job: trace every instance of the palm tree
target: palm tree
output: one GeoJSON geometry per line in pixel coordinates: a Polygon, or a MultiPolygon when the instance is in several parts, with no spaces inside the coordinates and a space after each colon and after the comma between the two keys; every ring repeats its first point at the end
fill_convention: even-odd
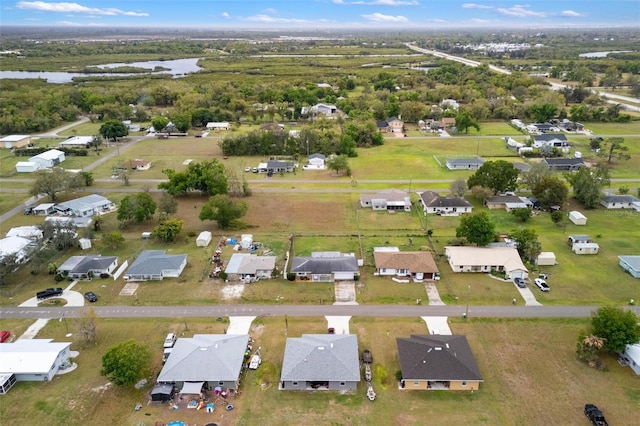
{"type": "Polygon", "coordinates": [[[592,348],[599,350],[603,348],[606,339],[592,334],[584,337],[583,342],[587,347],[592,348]]]}

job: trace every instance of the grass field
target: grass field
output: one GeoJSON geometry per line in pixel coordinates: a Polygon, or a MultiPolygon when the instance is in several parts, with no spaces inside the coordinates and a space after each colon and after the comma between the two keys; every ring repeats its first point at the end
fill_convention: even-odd
{"type": "MultiPolygon", "coordinates": [[[[304,333],[325,333],[327,328],[324,318],[288,318],[286,332],[283,318],[273,317],[254,320],[251,334],[261,348],[263,363],[258,371],[245,371],[241,381],[241,396],[230,399],[236,409],[226,413],[218,404],[213,414],[182,408],[172,411],[168,405],[147,404],[150,385],[141,390],[112,388],[99,373],[101,356],[112,344],[132,338],[150,346],[152,370],[148,377],[152,381],[161,368],[161,341],[169,331],[188,337],[196,333],[222,333],[228,324],[211,319],[183,318],[136,320],[136,327],[129,327],[129,320],[97,320],[98,338],[96,345],[84,348],[73,342],[71,349],[79,351],[76,370],[46,383],[18,383],[3,399],[0,409],[0,423],[29,424],[36,416],[40,424],[63,425],[97,424],[108,425],[151,425],[179,419],[192,425],[215,421],[221,424],[247,425],[316,424],[385,425],[422,425],[426,418],[438,419],[438,423],[481,424],[583,424],[585,420],[581,411],[585,402],[596,403],[605,413],[611,424],[634,425],[640,401],[637,380],[629,368],[623,368],[611,357],[605,357],[606,371],[596,371],[577,361],[573,352],[576,337],[588,320],[471,320],[450,319],[452,332],[467,336],[484,380],[479,391],[458,393],[407,391],[398,389],[395,376],[399,368],[395,338],[428,333],[425,323],[421,319],[369,318],[352,318],[350,331],[358,336],[359,350],[370,349],[374,357],[374,386],[378,398],[372,403],[366,399],[364,381],[356,392],[348,394],[317,392],[287,392],[277,390],[286,337],[297,337],[304,333]],[[132,407],[139,402],[144,405],[137,413],[132,407]]],[[[40,333],[59,341],[67,341],[64,322],[51,321],[40,333]]],[[[0,329],[12,325],[0,318],[0,329]]],[[[67,320],[70,331],[75,332],[73,321],[67,320]]]]}

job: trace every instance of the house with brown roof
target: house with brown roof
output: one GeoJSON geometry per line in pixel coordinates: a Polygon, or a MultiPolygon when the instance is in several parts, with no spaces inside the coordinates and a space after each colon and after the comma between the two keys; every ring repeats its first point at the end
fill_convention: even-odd
{"type": "Polygon", "coordinates": [[[420,196],[420,201],[423,207],[424,214],[434,214],[452,216],[458,216],[465,213],[471,213],[473,206],[464,198],[452,195],[444,196],[444,197],[433,191],[426,191],[419,194],[420,196]]]}
{"type": "Polygon", "coordinates": [[[374,248],[374,258],[376,269],[376,274],[383,276],[396,276],[411,277],[416,280],[421,280],[426,279],[431,280],[435,279],[438,274],[438,269],[430,252],[424,251],[415,251],[401,252],[396,248],[383,248],[385,249],[374,248]]]}
{"type": "Polygon", "coordinates": [[[465,335],[412,335],[408,338],[397,338],[398,353],[402,376],[401,387],[407,390],[478,390],[483,379],[465,335]]]}
{"type": "Polygon", "coordinates": [[[405,191],[394,189],[390,189],[371,194],[362,194],[360,197],[360,205],[365,208],[370,207],[374,210],[396,210],[411,211],[411,203],[409,193],[405,191]]]}

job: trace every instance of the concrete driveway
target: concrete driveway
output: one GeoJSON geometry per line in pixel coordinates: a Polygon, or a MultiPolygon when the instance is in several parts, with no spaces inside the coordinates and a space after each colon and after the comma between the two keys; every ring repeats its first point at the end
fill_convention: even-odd
{"type": "Polygon", "coordinates": [[[342,304],[357,305],[356,299],[355,282],[353,281],[338,281],[334,283],[335,300],[335,304],[342,304]]]}
{"type": "Polygon", "coordinates": [[[520,288],[514,283],[513,285],[517,288],[520,293],[521,297],[524,299],[526,307],[527,306],[542,306],[542,304],[538,302],[531,290],[531,289],[527,287],[525,288],[520,288]]]}
{"type": "Polygon", "coordinates": [[[441,306],[446,305],[441,299],[437,288],[435,282],[426,282],[425,287],[428,299],[428,304],[431,306],[441,306]]]}
{"type": "Polygon", "coordinates": [[[448,317],[444,316],[424,316],[420,317],[425,321],[430,334],[452,335],[451,329],[448,324],[448,317]]]}
{"type": "Polygon", "coordinates": [[[335,334],[350,334],[349,323],[352,316],[325,316],[327,323],[327,328],[334,328],[335,334]]]}
{"type": "Polygon", "coordinates": [[[230,316],[229,319],[230,321],[229,326],[226,331],[226,334],[249,334],[250,329],[252,322],[256,317],[254,316],[230,316]]]}
{"type": "MultiPolygon", "coordinates": [[[[77,282],[77,280],[71,283],[68,287],[64,289],[62,295],[58,297],[54,297],[46,300],[49,300],[59,298],[65,299],[67,302],[66,307],[80,307],[84,306],[84,297],[81,293],[71,290],[77,282]]],[[[38,297],[32,297],[18,306],[20,307],[37,307],[41,301],[36,298],[38,297]]]]}

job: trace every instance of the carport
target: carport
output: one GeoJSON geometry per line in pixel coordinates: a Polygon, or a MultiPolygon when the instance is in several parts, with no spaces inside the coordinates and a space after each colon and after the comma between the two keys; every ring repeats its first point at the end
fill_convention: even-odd
{"type": "Polygon", "coordinates": [[[160,402],[169,401],[173,399],[174,393],[174,386],[171,384],[158,383],[151,392],[151,400],[156,402],[160,402]]]}

